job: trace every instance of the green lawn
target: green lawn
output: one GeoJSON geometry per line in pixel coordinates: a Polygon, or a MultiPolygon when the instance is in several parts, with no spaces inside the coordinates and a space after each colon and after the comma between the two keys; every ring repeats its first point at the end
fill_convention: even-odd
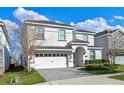
{"type": "Polygon", "coordinates": [[[13,83],[11,84],[20,85],[29,85],[39,83],[46,82],[46,81],[37,71],[33,70],[30,72],[26,74],[22,73],[22,71],[14,70],[15,71],[10,71],[5,73],[4,77],[0,77],[0,85],[11,85],[10,81],[12,77],[13,78],[17,76],[19,76],[19,82],[17,83],[13,83]]]}
{"type": "Polygon", "coordinates": [[[109,78],[111,78],[120,80],[124,81],[124,74],[120,75],[116,75],[109,78]]]}
{"type": "Polygon", "coordinates": [[[115,66],[111,66],[109,70],[97,70],[87,71],[95,75],[106,74],[113,73],[124,72],[124,65],[113,65],[115,66]]]}

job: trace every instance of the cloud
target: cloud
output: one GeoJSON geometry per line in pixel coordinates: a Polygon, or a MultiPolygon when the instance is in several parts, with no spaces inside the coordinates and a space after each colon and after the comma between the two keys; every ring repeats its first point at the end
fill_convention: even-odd
{"type": "Polygon", "coordinates": [[[112,29],[119,29],[124,32],[124,27],[123,27],[120,25],[115,25],[117,26],[113,26],[112,29]]]}
{"type": "Polygon", "coordinates": [[[71,26],[75,26],[75,23],[74,22],[70,22],[70,23],[71,26]]]}
{"type": "Polygon", "coordinates": [[[32,10],[27,10],[23,8],[19,7],[21,8],[17,8],[13,13],[13,14],[15,17],[16,18],[22,23],[26,20],[30,19],[29,20],[31,19],[32,20],[49,20],[46,16],[39,14],[39,13],[32,10]]]}
{"type": "Polygon", "coordinates": [[[97,32],[105,30],[111,28],[110,24],[109,26],[107,22],[104,18],[100,17],[97,17],[99,18],[92,19],[88,19],[83,22],[80,22],[75,25],[76,29],[89,30],[90,31],[97,32]]]}
{"type": "Polygon", "coordinates": [[[115,20],[116,19],[124,20],[124,16],[114,16],[115,20]]]}
{"type": "Polygon", "coordinates": [[[57,23],[62,23],[63,25],[63,22],[59,21],[54,21],[57,23]]]}

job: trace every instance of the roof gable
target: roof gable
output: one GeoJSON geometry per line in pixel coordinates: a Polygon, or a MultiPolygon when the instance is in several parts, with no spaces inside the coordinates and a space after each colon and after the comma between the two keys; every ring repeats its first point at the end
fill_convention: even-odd
{"type": "Polygon", "coordinates": [[[119,29],[111,30],[113,29],[109,29],[105,30],[101,32],[96,33],[95,37],[96,35],[96,37],[99,36],[107,34],[105,35],[110,34],[111,34],[118,31],[119,32],[123,34],[124,34],[124,32],[123,32],[119,29]]]}

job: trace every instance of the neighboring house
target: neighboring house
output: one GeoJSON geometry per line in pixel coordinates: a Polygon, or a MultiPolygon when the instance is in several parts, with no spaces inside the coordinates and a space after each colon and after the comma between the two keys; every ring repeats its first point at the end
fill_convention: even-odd
{"type": "MultiPolygon", "coordinates": [[[[25,28],[23,34],[24,34],[23,41],[25,40],[25,36],[26,37],[28,38],[26,40],[28,44],[28,48],[29,50],[31,46],[35,46],[35,48],[33,48],[33,52],[32,57],[31,67],[33,67],[37,69],[48,68],[62,68],[71,67],[82,66],[85,62],[85,60],[96,59],[102,59],[102,48],[94,45],[94,37],[95,33],[93,32],[81,30],[75,30],[75,27],[70,25],[48,21],[38,20],[28,20],[24,22],[24,24],[25,28]],[[32,44],[33,36],[36,40],[34,45],[34,41],[32,44]]],[[[23,43],[23,46],[26,47],[26,43],[23,43]]]]}
{"type": "Polygon", "coordinates": [[[103,50],[102,55],[103,59],[110,59],[110,49],[114,48],[116,48],[111,51],[115,52],[113,51],[116,50],[116,55],[115,59],[116,57],[115,62],[117,64],[124,64],[124,33],[118,29],[114,30],[109,29],[98,33],[96,33],[95,38],[95,45],[97,45],[103,47],[103,50]]]}
{"type": "Polygon", "coordinates": [[[6,28],[4,23],[0,21],[0,71],[4,71],[3,72],[7,70],[8,70],[8,69],[10,65],[10,49],[9,40],[6,28]]]}

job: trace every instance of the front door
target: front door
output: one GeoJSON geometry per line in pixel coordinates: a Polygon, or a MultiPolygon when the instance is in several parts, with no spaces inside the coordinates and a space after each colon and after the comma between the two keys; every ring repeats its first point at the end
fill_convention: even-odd
{"type": "Polygon", "coordinates": [[[85,52],[84,48],[80,47],[78,47],[75,52],[74,55],[75,68],[76,67],[83,66],[83,56],[85,53],[85,52]]]}

